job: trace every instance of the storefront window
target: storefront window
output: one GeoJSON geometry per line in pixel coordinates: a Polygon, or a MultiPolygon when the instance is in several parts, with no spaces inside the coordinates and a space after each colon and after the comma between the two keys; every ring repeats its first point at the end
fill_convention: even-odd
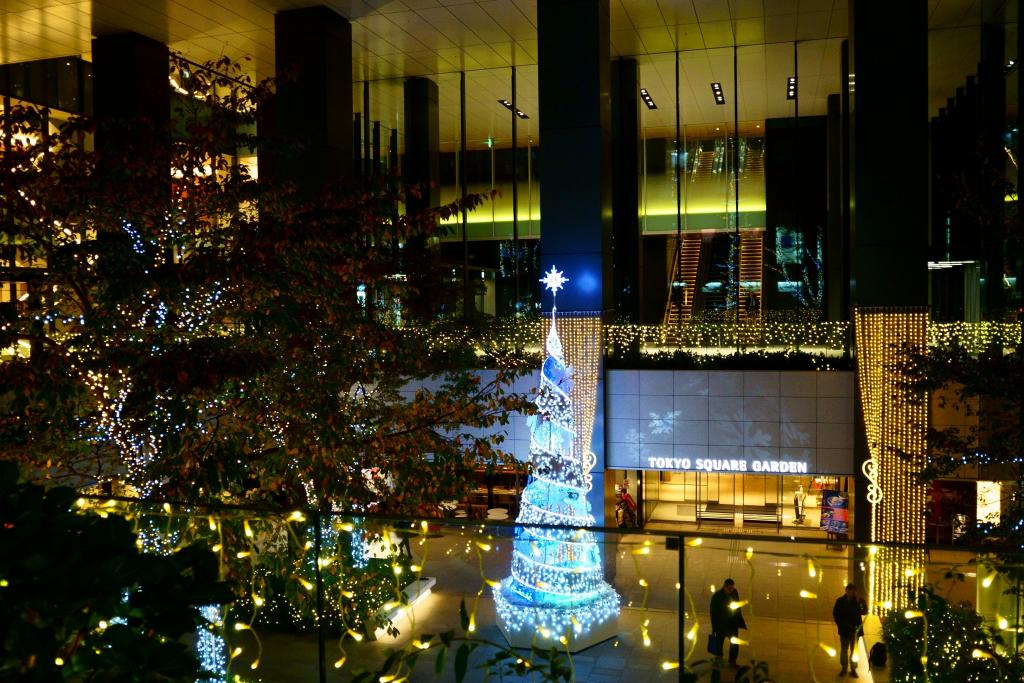
{"type": "Polygon", "coordinates": [[[646,523],[671,525],[677,524],[742,528],[774,527],[779,533],[792,533],[799,530],[812,534],[845,533],[835,531],[843,528],[848,519],[851,480],[847,477],[825,476],[789,476],[695,472],[646,471],[642,476],[643,516],[646,523]],[[828,509],[823,526],[823,505],[828,509]]]}

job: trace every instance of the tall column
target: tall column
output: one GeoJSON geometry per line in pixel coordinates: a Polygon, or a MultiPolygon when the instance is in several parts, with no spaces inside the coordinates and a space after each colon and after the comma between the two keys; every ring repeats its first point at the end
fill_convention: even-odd
{"type": "Polygon", "coordinates": [[[407,204],[410,210],[420,209],[437,206],[439,202],[440,168],[439,145],[439,96],[437,83],[426,77],[410,77],[404,83],[404,127],[405,157],[402,169],[404,182],[408,185],[420,185],[422,192],[419,198],[410,198],[407,204]]]}
{"type": "Polygon", "coordinates": [[[842,216],[842,172],[841,99],[839,94],[830,94],[827,99],[827,217],[823,266],[825,275],[824,288],[824,311],[825,319],[831,321],[849,320],[849,284],[843,280],[843,264],[846,259],[845,241],[842,216]]]}
{"type": "Polygon", "coordinates": [[[611,309],[611,207],[609,37],[609,0],[548,0],[538,5],[538,40],[540,135],[544,149],[540,157],[540,175],[549,186],[541,195],[541,213],[544,224],[541,241],[543,272],[553,264],[575,277],[558,296],[559,311],[606,311],[611,309]]]}
{"type": "Polygon", "coordinates": [[[977,161],[981,181],[978,188],[978,203],[986,209],[979,218],[983,253],[984,291],[984,310],[990,320],[999,320],[1005,314],[1007,304],[1004,287],[1005,246],[1006,242],[1004,216],[1005,158],[1003,137],[1006,124],[1005,27],[1001,24],[984,23],[981,28],[981,61],[978,67],[980,150],[977,161]]]}
{"type": "Polygon", "coordinates": [[[620,322],[640,323],[640,303],[643,299],[641,238],[639,216],[640,104],[639,90],[640,84],[639,66],[637,60],[620,58],[611,62],[610,77],[611,115],[612,204],[613,304],[620,322]]]}
{"type": "MultiPolygon", "coordinates": [[[[855,456],[863,477],[857,477],[854,511],[855,538],[870,542],[925,543],[924,511],[928,489],[915,478],[926,462],[927,410],[907,388],[899,367],[899,349],[903,343],[920,347],[926,343],[928,291],[927,250],[929,227],[929,160],[927,7],[922,2],[890,4],[886,21],[878,21],[876,4],[862,0],[850,1],[851,65],[849,82],[851,135],[850,144],[851,193],[850,210],[854,247],[853,292],[860,424],[855,456]],[[881,140],[899,140],[899,165],[876,160],[881,140]]],[[[872,612],[880,613],[887,602],[899,610],[908,604],[911,589],[919,588],[925,578],[923,549],[886,547],[856,559],[850,573],[866,585],[872,612]],[[853,568],[866,565],[866,576],[853,568]]]]}
{"type": "MultiPolygon", "coordinates": [[[[273,155],[270,166],[273,176],[284,181],[295,182],[303,193],[313,193],[332,181],[349,176],[352,169],[352,43],[350,22],[328,7],[316,6],[307,8],[283,11],[275,15],[275,63],[277,75],[286,77],[278,86],[274,104],[274,136],[286,146],[273,155]]],[[[264,175],[264,157],[260,157],[261,175],[264,175]]]]}
{"type": "MultiPolygon", "coordinates": [[[[437,84],[429,78],[411,77],[404,83],[404,160],[402,166],[402,177],[407,189],[406,210],[410,213],[436,207],[439,203],[440,168],[439,145],[439,100],[437,84]]],[[[404,248],[405,269],[417,294],[409,299],[409,315],[416,320],[427,321],[439,311],[442,303],[434,294],[444,290],[435,279],[440,273],[439,250],[430,247],[425,237],[419,236],[409,241],[404,248]]]]}
{"type": "Polygon", "coordinates": [[[95,137],[96,150],[111,162],[108,171],[116,175],[124,174],[124,165],[117,160],[143,153],[151,162],[142,167],[167,181],[169,188],[170,118],[169,51],[165,44],[136,33],[123,33],[95,38],[92,45],[93,114],[97,125],[95,137]]]}
{"type": "MultiPolygon", "coordinates": [[[[576,412],[577,450],[584,458],[591,450],[595,454],[593,486],[590,495],[591,506],[598,523],[602,523],[604,462],[603,433],[594,434],[595,416],[601,424],[601,379],[602,319],[612,308],[611,236],[612,232],[610,129],[609,0],[547,0],[537,5],[540,135],[543,150],[540,159],[540,175],[546,186],[540,197],[543,226],[540,251],[543,272],[555,266],[570,279],[558,296],[558,317],[567,359],[576,369],[575,382],[571,396],[576,412]]],[[[544,307],[551,306],[551,297],[543,296],[544,307]]]]}
{"type": "Polygon", "coordinates": [[[851,193],[850,209],[855,243],[854,301],[857,306],[927,306],[927,248],[929,219],[929,167],[927,6],[920,2],[890,3],[886,20],[879,21],[874,3],[854,0],[850,2],[851,50],[851,193]],[[879,158],[878,151],[885,141],[898,141],[899,163],[886,163],[879,158]]]}

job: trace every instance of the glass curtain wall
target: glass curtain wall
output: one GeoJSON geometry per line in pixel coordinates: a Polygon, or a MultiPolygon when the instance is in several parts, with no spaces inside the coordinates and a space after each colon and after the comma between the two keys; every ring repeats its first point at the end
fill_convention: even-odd
{"type": "MultiPolygon", "coordinates": [[[[684,324],[703,320],[752,324],[769,317],[789,318],[795,309],[820,316],[823,295],[822,264],[826,218],[825,181],[827,95],[839,93],[841,39],[828,39],[638,55],[640,86],[648,91],[656,108],[641,107],[640,130],[641,146],[640,213],[646,287],[654,301],[645,304],[647,322],[684,324]]],[[[461,215],[451,218],[452,229],[441,238],[444,259],[479,281],[477,310],[500,316],[537,305],[536,274],[540,228],[538,66],[530,65],[427,75],[439,89],[440,202],[451,202],[460,195],[463,174],[468,192],[487,196],[487,201],[468,215],[464,243],[461,215]]],[[[354,135],[359,144],[361,172],[368,164],[383,171],[402,164],[404,80],[392,79],[354,84],[354,135]]]]}
{"type": "MultiPolygon", "coordinates": [[[[675,52],[638,57],[641,84],[658,108],[641,107],[641,223],[646,255],[664,253],[664,289],[648,278],[649,290],[663,296],[665,324],[699,324],[704,321],[752,324],[769,317],[822,316],[824,291],[822,266],[827,224],[828,96],[840,93],[841,38],[679,52],[678,91],[675,52]]],[[[850,491],[852,478],[692,472],[645,472],[643,476],[643,513],[646,521],[774,528],[780,532],[802,529],[818,535],[822,490],[850,491]]]]}
{"type": "MultiPolygon", "coordinates": [[[[530,311],[538,305],[537,277],[540,225],[538,169],[539,123],[537,100],[537,66],[516,68],[514,98],[512,67],[426,75],[438,85],[439,203],[448,204],[462,196],[462,181],[468,194],[482,195],[485,201],[463,219],[461,215],[451,217],[441,238],[443,260],[451,266],[453,277],[469,276],[475,310],[490,315],[509,315],[516,307],[517,291],[520,311],[530,311]],[[520,115],[514,115],[512,101],[520,115]]],[[[354,162],[359,174],[401,172],[401,160],[404,153],[404,79],[386,79],[353,84],[353,134],[358,153],[354,162]]]]}

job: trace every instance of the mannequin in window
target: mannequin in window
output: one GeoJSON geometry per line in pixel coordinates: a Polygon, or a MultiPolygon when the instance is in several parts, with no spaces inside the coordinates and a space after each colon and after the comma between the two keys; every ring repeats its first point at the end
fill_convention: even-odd
{"type": "Polygon", "coordinates": [[[802,524],[804,521],[804,503],[806,496],[802,484],[800,484],[794,494],[794,523],[802,524]]]}

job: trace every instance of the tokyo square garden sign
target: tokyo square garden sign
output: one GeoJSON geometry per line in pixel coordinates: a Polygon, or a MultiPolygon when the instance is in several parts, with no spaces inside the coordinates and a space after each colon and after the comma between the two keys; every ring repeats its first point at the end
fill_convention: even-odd
{"type": "Polygon", "coordinates": [[[605,416],[606,468],[719,473],[746,473],[787,475],[854,474],[854,373],[833,371],[714,371],[611,370],[606,373],[605,416]]]}
{"type": "Polygon", "coordinates": [[[783,474],[804,474],[809,473],[809,464],[805,461],[758,460],[739,459],[693,458],[685,458],[648,456],[646,466],[642,469],[692,471],[743,473],[747,472],[783,474]]]}

